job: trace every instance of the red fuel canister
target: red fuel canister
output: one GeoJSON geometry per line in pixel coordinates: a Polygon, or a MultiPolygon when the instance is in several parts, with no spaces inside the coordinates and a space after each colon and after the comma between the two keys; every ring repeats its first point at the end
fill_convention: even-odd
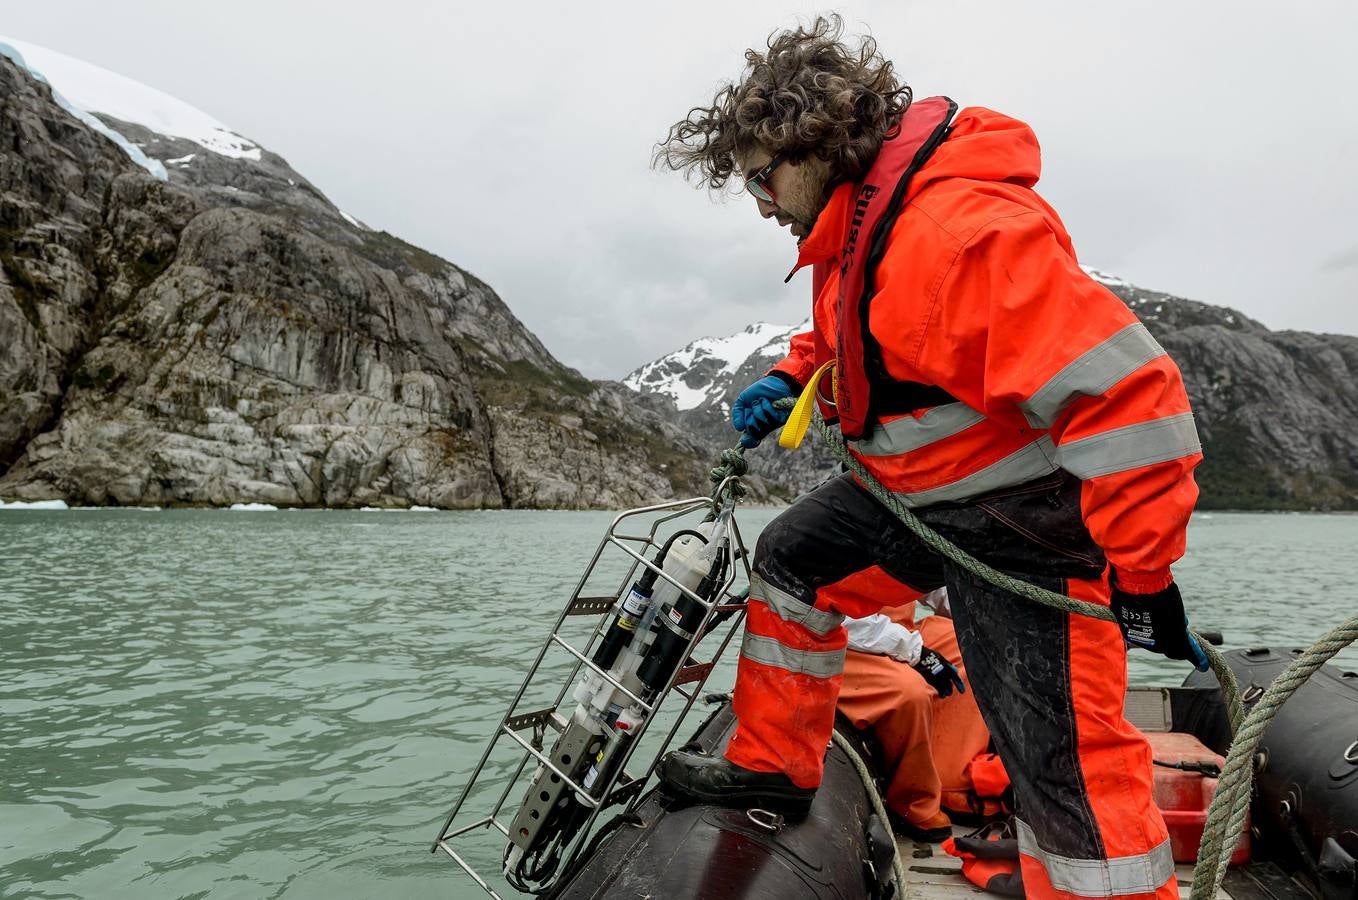
{"type": "MultiPolygon", "coordinates": [[[[1153,797],[1167,825],[1174,861],[1186,863],[1195,862],[1209,808],[1219,781],[1202,773],[1155,765],[1154,770],[1153,797]]],[[[1212,752],[1192,735],[1174,732],[1146,733],[1156,761],[1164,763],[1213,763],[1219,767],[1224,764],[1224,758],[1212,752]]],[[[1247,818],[1240,841],[1231,859],[1232,866],[1248,862],[1250,855],[1249,822],[1247,818]]]]}

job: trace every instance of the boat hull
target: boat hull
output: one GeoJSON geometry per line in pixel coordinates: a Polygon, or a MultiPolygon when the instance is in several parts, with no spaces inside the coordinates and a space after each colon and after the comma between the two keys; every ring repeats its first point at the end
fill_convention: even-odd
{"type": "MultiPolygon", "coordinates": [[[[1305,874],[1323,896],[1353,898],[1358,880],[1358,713],[1358,674],[1327,665],[1313,675],[1280,709],[1261,740],[1262,765],[1257,769],[1252,817],[1256,852],[1278,861],[1283,867],[1305,874]]],[[[1277,675],[1296,658],[1297,650],[1256,648],[1225,653],[1249,708],[1277,675]]],[[[1220,753],[1226,749],[1219,744],[1226,713],[1218,692],[1215,715],[1202,718],[1200,739],[1220,753]]],[[[1212,673],[1195,673],[1184,682],[1187,688],[1210,691],[1216,685],[1212,673]]]]}
{"type": "MultiPolygon", "coordinates": [[[[815,898],[862,900],[881,896],[890,872],[891,837],[874,814],[859,776],[844,752],[832,745],[827,756],[824,780],[805,822],[770,828],[764,815],[707,805],[682,805],[655,789],[640,803],[633,818],[610,824],[610,830],[586,856],[586,861],[553,896],[562,900],[632,900],[639,897],[663,897],[669,900],[723,900],[815,898]]],[[[692,742],[708,751],[725,746],[735,722],[729,703],[708,720],[692,742]]]]}

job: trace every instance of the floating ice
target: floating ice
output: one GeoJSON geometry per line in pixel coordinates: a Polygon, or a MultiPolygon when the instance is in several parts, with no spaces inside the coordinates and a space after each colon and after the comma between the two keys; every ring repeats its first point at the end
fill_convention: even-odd
{"type": "Polygon", "coordinates": [[[0,500],[0,509],[13,510],[65,510],[70,509],[64,500],[24,501],[6,501],[0,500]]]}

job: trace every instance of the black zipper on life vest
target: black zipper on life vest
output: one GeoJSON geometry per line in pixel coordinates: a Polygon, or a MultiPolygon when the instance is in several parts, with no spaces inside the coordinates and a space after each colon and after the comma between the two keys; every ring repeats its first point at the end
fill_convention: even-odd
{"type": "Polygon", "coordinates": [[[870,328],[870,304],[875,292],[875,271],[884,255],[887,238],[904,205],[909,185],[914,176],[952,131],[951,123],[958,109],[958,103],[947,97],[948,113],[943,121],[919,148],[896,185],[887,207],[872,234],[864,264],[862,294],[859,300],[859,323],[862,331],[865,374],[870,383],[870,398],[865,421],[870,425],[882,415],[903,414],[957,400],[940,386],[898,380],[887,374],[879,345],[872,336],[870,328]],[[879,389],[882,395],[879,404],[879,389]]]}

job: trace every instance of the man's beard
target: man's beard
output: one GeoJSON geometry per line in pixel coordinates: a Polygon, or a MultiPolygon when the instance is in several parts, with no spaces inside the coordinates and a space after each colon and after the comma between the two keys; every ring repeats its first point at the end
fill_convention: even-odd
{"type": "Polygon", "coordinates": [[[803,232],[797,239],[798,244],[802,243],[811,233],[820,214],[828,204],[834,188],[827,184],[822,187],[821,195],[817,198],[815,203],[797,204],[806,208],[810,208],[814,210],[809,216],[795,214],[789,211],[790,216],[803,232]]]}

